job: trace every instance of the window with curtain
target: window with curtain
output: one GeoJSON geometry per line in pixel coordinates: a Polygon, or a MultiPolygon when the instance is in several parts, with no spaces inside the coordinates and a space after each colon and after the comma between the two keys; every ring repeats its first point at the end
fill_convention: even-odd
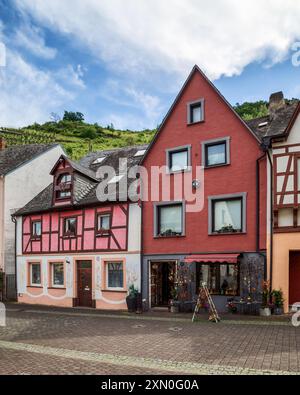
{"type": "Polygon", "coordinates": [[[124,288],[123,263],[121,262],[110,262],[112,263],[107,263],[107,287],[110,288],[122,289],[124,288]]]}
{"type": "Polygon", "coordinates": [[[174,236],[183,234],[183,225],[182,221],[183,213],[183,209],[182,204],[177,204],[173,205],[166,205],[157,207],[158,212],[157,215],[158,220],[157,229],[157,234],[161,236],[174,236]]]}
{"type": "Polygon", "coordinates": [[[32,235],[30,235],[34,238],[40,238],[42,233],[42,225],[41,221],[35,221],[33,222],[32,223],[32,235]]]}
{"type": "Polygon", "coordinates": [[[36,286],[40,286],[41,284],[41,264],[39,263],[34,263],[30,264],[30,285],[36,286]]]}
{"type": "Polygon", "coordinates": [[[98,231],[109,231],[111,226],[110,227],[111,218],[110,214],[104,214],[106,215],[101,214],[103,215],[98,215],[98,231]]]}
{"type": "Polygon", "coordinates": [[[52,286],[55,287],[63,287],[64,285],[64,264],[62,263],[53,263],[51,264],[52,268],[52,286]]]}
{"type": "Polygon", "coordinates": [[[60,188],[60,189],[57,193],[57,198],[62,199],[66,198],[71,197],[71,191],[72,177],[69,173],[66,173],[62,174],[58,177],[57,184],[60,188]]]}
{"type": "Polygon", "coordinates": [[[201,102],[191,104],[190,107],[190,124],[200,122],[203,120],[203,110],[202,101],[199,101],[201,102]]]}
{"type": "Polygon", "coordinates": [[[74,236],[76,235],[77,219],[75,218],[66,218],[64,224],[64,235],[67,236],[74,236]]]}
{"type": "Polygon", "coordinates": [[[181,149],[183,150],[174,151],[170,151],[169,154],[169,170],[172,172],[178,171],[185,170],[188,168],[188,149],[181,149]]]}
{"type": "Polygon", "coordinates": [[[243,207],[242,198],[234,198],[236,199],[223,200],[219,200],[213,201],[212,209],[213,209],[212,227],[212,231],[220,233],[241,232],[243,228],[243,224],[242,211],[243,207]]]}
{"type": "Polygon", "coordinates": [[[219,165],[228,163],[227,162],[226,153],[226,142],[220,142],[222,143],[211,144],[207,144],[205,147],[205,166],[207,167],[219,165]]]}
{"type": "Polygon", "coordinates": [[[209,292],[213,295],[236,296],[239,294],[239,266],[232,264],[208,263],[197,263],[196,270],[196,275],[197,289],[199,290],[203,282],[206,283],[209,292]]]}

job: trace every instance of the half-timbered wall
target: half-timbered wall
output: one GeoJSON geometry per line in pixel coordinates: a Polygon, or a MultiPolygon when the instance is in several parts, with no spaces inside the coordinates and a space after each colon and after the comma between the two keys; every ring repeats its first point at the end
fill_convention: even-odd
{"type": "Polygon", "coordinates": [[[300,230],[300,136],[300,119],[298,115],[286,141],[275,143],[273,145],[274,190],[274,226],[275,232],[290,231],[292,232],[300,230]]]}
{"type": "Polygon", "coordinates": [[[106,251],[126,251],[128,242],[128,231],[129,204],[117,204],[112,206],[102,207],[86,208],[81,210],[61,212],[55,212],[38,215],[27,216],[23,218],[22,229],[23,233],[22,240],[22,248],[23,254],[41,254],[65,252],[83,252],[106,251]],[[98,214],[111,214],[111,228],[108,234],[97,234],[97,218],[98,214]],[[77,218],[76,236],[64,236],[64,220],[67,218],[77,218]],[[32,237],[31,232],[33,221],[42,221],[42,233],[41,238],[37,240],[32,237]]]}

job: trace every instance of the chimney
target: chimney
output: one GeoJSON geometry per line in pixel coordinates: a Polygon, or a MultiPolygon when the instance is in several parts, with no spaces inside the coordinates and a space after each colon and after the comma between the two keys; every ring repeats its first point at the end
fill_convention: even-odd
{"type": "Polygon", "coordinates": [[[273,118],[278,110],[285,108],[286,104],[283,93],[281,90],[280,92],[278,92],[271,94],[269,101],[269,107],[268,105],[270,117],[273,118]]]}
{"type": "Polygon", "coordinates": [[[6,143],[4,138],[2,137],[0,137],[0,151],[4,150],[6,147],[6,143]]]}

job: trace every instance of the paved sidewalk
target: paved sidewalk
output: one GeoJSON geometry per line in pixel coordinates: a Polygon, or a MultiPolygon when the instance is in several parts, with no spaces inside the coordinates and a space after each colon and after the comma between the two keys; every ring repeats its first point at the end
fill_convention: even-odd
{"type": "Polygon", "coordinates": [[[182,315],[174,317],[164,314],[139,316],[135,315],[96,312],[89,310],[56,309],[19,305],[7,305],[7,327],[0,329],[0,374],[128,374],[218,374],[300,374],[300,328],[294,328],[287,320],[265,321],[248,319],[245,321],[225,320],[218,324],[202,321],[192,324],[190,318],[182,315]]]}

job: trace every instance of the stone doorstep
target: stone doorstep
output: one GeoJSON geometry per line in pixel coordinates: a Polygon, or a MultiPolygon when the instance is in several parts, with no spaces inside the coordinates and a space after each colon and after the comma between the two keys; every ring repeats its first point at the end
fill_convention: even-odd
{"type": "Polygon", "coordinates": [[[168,372],[202,375],[300,375],[298,372],[268,370],[248,368],[243,368],[235,366],[231,366],[213,365],[198,363],[179,361],[175,361],[156,359],[138,357],[122,356],[89,352],[78,351],[60,348],[22,343],[4,341],[0,341],[0,348],[8,350],[20,351],[68,359],[84,360],[89,362],[109,364],[117,366],[136,367],[168,372]]]}

